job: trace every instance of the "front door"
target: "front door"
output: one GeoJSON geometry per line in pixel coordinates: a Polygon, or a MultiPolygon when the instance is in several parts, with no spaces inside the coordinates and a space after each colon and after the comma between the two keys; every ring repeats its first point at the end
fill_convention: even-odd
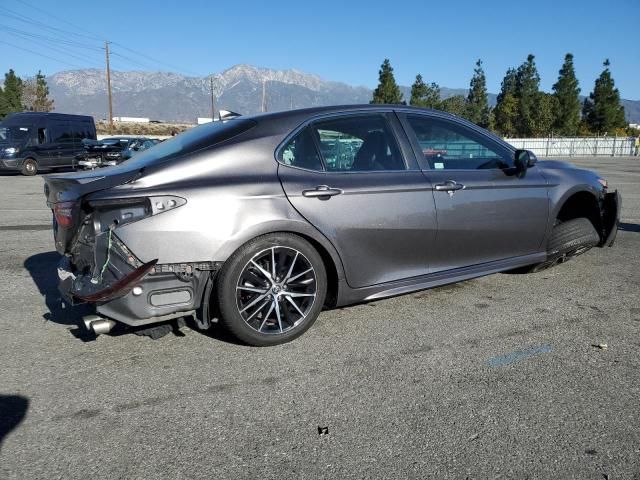
{"type": "Polygon", "coordinates": [[[279,176],[286,194],[293,207],[333,243],[340,255],[349,285],[358,288],[425,274],[429,271],[428,259],[434,244],[436,222],[434,202],[431,189],[417,165],[406,141],[402,143],[396,135],[400,128],[394,115],[382,113],[368,113],[335,116],[312,123],[304,128],[279,151],[279,176]]]}
{"type": "Polygon", "coordinates": [[[511,149],[480,131],[459,122],[431,115],[408,114],[401,116],[420,158],[425,176],[433,188],[433,196],[437,211],[438,233],[430,263],[434,271],[457,268],[536,253],[541,250],[550,209],[546,183],[537,166],[530,168],[522,179],[515,175],[511,149]]]}

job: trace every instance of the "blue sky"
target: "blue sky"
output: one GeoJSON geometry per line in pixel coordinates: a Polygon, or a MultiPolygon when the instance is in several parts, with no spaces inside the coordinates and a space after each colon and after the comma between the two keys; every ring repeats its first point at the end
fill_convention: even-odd
{"type": "Polygon", "coordinates": [[[280,69],[291,68],[317,74],[326,79],[373,87],[376,83],[378,67],[385,57],[390,58],[399,84],[410,85],[417,74],[446,87],[467,87],[476,58],[483,58],[490,92],[497,92],[506,69],[523,62],[529,52],[535,54],[544,89],[549,90],[555,81],[565,53],[573,53],[583,95],[591,90],[605,58],[609,58],[614,79],[624,98],[640,99],[640,0],[578,1],[414,1],[406,0],[384,1],[251,1],[122,1],[96,2],[85,0],[0,0],[0,72],[13,68],[21,75],[31,75],[40,68],[47,74],[79,67],[103,67],[104,57],[98,39],[114,40],[113,51],[129,58],[114,56],[112,68],[119,70],[170,70],[199,75],[217,72],[240,62],[280,69]],[[50,27],[77,32],[74,36],[63,34],[64,38],[85,46],[52,43],[41,37],[59,35],[32,21],[41,22],[50,27]],[[13,33],[7,27],[39,36],[29,40],[13,33]],[[26,23],[15,18],[16,13],[32,22],[26,23]],[[39,57],[34,51],[56,59],[39,57]],[[33,51],[18,50],[17,46],[33,51]]]}

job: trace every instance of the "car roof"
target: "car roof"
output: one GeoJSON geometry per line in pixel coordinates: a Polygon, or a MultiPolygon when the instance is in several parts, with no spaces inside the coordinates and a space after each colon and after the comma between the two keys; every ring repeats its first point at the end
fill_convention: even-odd
{"type": "Polygon", "coordinates": [[[310,117],[318,115],[344,112],[363,111],[371,110],[376,111],[392,111],[399,110],[420,113],[432,113],[453,118],[459,118],[454,115],[438,110],[412,106],[401,104],[345,104],[338,105],[311,107],[300,109],[261,113],[244,117],[245,118],[251,118],[260,121],[269,119],[270,120],[284,119],[290,117],[308,116],[310,117]]]}
{"type": "Polygon", "coordinates": [[[89,121],[93,122],[93,117],[85,115],[68,114],[51,112],[15,112],[6,117],[4,121],[11,120],[15,120],[29,118],[27,119],[44,118],[62,119],[71,120],[76,120],[89,121]]]}
{"type": "Polygon", "coordinates": [[[265,113],[240,117],[253,120],[263,127],[267,125],[277,125],[276,129],[280,129],[282,132],[289,131],[319,116],[345,113],[364,112],[368,111],[425,114],[441,119],[453,121],[466,126],[484,135],[489,135],[496,141],[511,151],[513,147],[498,136],[493,134],[465,119],[450,113],[439,110],[400,104],[349,104],[347,105],[339,105],[315,107],[293,110],[265,113]]]}

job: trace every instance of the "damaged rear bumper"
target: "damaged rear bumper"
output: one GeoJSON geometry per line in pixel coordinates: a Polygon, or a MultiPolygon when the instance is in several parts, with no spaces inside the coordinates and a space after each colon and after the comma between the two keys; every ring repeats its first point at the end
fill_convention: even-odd
{"type": "Polygon", "coordinates": [[[213,262],[174,265],[157,264],[157,259],[143,264],[115,238],[110,247],[110,253],[106,256],[108,260],[100,274],[79,272],[68,256],[63,257],[58,266],[59,283],[58,288],[63,298],[70,304],[89,303],[95,304],[97,312],[103,316],[131,326],[146,325],[194,314],[201,305],[204,289],[208,281],[218,266],[213,262]],[[123,261],[121,253],[124,247],[128,261],[123,261]]]}

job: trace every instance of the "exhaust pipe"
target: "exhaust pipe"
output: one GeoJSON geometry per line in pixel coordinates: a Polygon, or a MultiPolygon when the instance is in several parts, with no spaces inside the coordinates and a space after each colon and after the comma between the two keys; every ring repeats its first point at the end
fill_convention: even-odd
{"type": "Polygon", "coordinates": [[[86,329],[92,331],[96,335],[104,334],[107,333],[115,326],[116,322],[112,320],[103,318],[97,315],[89,315],[84,317],[83,318],[83,322],[86,329]]]}

